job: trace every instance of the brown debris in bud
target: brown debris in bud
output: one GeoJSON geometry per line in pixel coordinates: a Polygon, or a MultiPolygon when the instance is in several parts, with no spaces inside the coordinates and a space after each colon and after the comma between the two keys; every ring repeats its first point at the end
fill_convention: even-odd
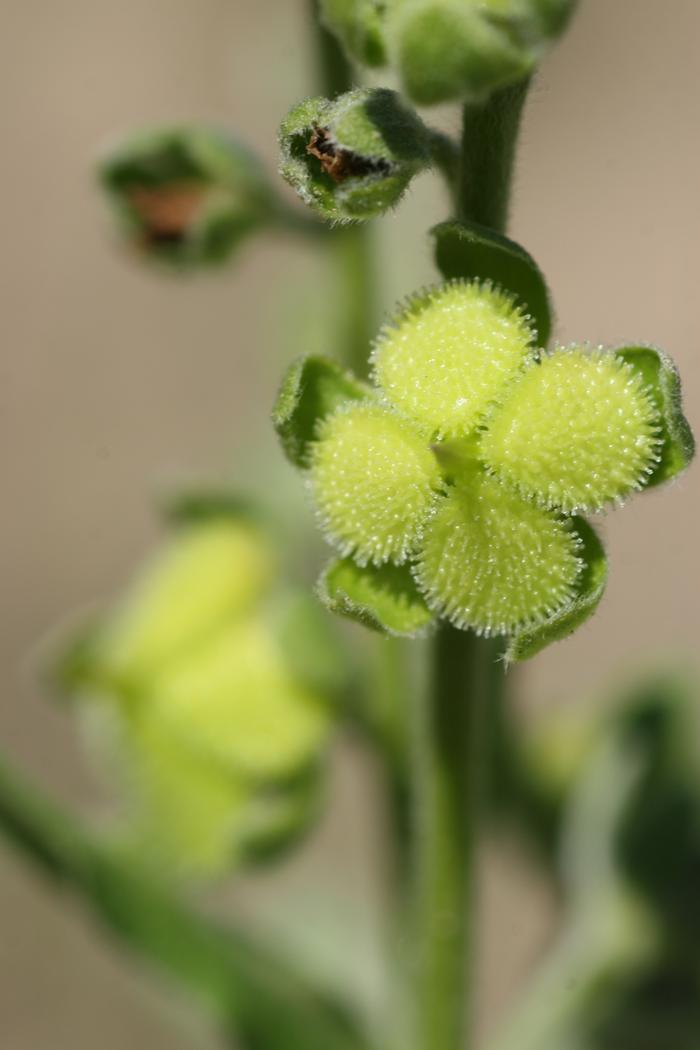
{"type": "Polygon", "coordinates": [[[361,156],[350,150],[338,147],[327,129],[315,126],[306,148],[306,152],[318,159],[323,169],[335,183],[340,183],[353,176],[359,176],[375,173],[388,174],[391,170],[388,162],[383,159],[369,159],[361,156]]]}
{"type": "Polygon", "coordinates": [[[177,243],[183,239],[195,221],[205,196],[205,189],[201,184],[192,182],[183,182],[155,188],[149,187],[134,187],[129,190],[128,197],[131,204],[145,228],[148,240],[158,243],[177,243]]]}

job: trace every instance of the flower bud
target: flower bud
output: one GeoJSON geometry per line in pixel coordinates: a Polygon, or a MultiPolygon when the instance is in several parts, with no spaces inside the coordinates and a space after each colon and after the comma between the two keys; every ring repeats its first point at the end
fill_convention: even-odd
{"type": "Polygon", "coordinates": [[[380,214],[398,202],[412,177],[430,164],[427,130],[414,111],[406,107],[395,92],[385,89],[357,89],[335,99],[314,98],[297,105],[286,118],[279,131],[282,156],[281,173],[304,201],[326,218],[338,221],[369,218],[380,214]]]}
{"type": "Polygon", "coordinates": [[[385,51],[383,37],[382,17],[384,5],[380,0],[320,0],[320,12],[322,20],[328,29],[335,35],[350,57],[368,66],[374,67],[383,65],[385,61],[385,51]]]}
{"type": "Polygon", "coordinates": [[[573,6],[570,0],[429,0],[397,0],[387,13],[386,29],[388,41],[407,93],[417,103],[427,105],[456,99],[479,100],[498,88],[528,76],[532,71],[549,38],[562,30],[573,6]]]}
{"type": "Polygon", "coordinates": [[[110,153],[100,166],[101,180],[130,241],[151,257],[182,268],[221,263],[227,259],[245,236],[265,222],[272,210],[272,193],[257,159],[246,149],[218,132],[203,128],[175,128],[148,132],[126,142],[110,153]]]}

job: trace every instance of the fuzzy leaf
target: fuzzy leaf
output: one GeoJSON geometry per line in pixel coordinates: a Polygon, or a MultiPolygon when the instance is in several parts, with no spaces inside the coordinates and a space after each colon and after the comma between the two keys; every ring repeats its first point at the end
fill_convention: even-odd
{"type": "Polygon", "coordinates": [[[309,356],[294,362],[286,373],[272,414],[273,424],[288,458],[294,465],[306,469],[310,463],[311,443],[315,437],[318,424],[343,402],[371,397],[371,390],[328,358],[309,356]]]}
{"type": "Polygon", "coordinates": [[[433,615],[419,592],[408,567],[386,564],[380,567],[371,566],[360,567],[350,557],[330,563],[320,578],[318,590],[323,601],[330,610],[382,633],[411,637],[424,630],[433,619],[433,615]]]}
{"type": "Polygon", "coordinates": [[[575,585],[575,592],[570,602],[540,626],[515,633],[510,638],[506,656],[506,661],[521,661],[531,658],[553,642],[561,640],[570,635],[595,612],[602,598],[607,580],[607,558],[601,542],[595,531],[583,518],[573,517],[571,523],[582,544],[578,554],[585,564],[575,585]]]}
{"type": "Polygon", "coordinates": [[[646,483],[647,487],[660,484],[672,478],[684,470],[692,460],[695,449],[693,434],[682,410],[680,377],[673,361],[663,352],[653,347],[632,347],[616,349],[615,354],[634,368],[648,387],[652,398],[661,418],[661,445],[658,452],[660,458],[646,483]]]}
{"type": "Polygon", "coordinates": [[[531,316],[537,331],[537,345],[544,347],[549,341],[552,325],[552,312],[549,292],[542,272],[527,251],[511,240],[475,223],[466,223],[452,220],[436,225],[430,232],[433,238],[436,263],[446,280],[455,278],[489,280],[517,297],[531,316]]]}

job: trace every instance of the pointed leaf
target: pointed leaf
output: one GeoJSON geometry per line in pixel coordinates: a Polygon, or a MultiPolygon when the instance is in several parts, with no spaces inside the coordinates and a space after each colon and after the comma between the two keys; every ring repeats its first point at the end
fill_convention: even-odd
{"type": "Polygon", "coordinates": [[[682,410],[680,377],[673,361],[661,351],[653,347],[634,346],[617,349],[615,354],[636,369],[648,386],[652,398],[661,416],[661,433],[662,443],[659,453],[660,458],[646,484],[650,487],[663,483],[680,473],[688,466],[694,455],[695,445],[691,430],[682,410]]]}
{"type": "Polygon", "coordinates": [[[364,399],[371,395],[369,388],[328,358],[310,356],[294,362],[285,375],[272,415],[273,424],[287,456],[294,465],[305,469],[310,464],[310,445],[315,435],[318,424],[344,401],[364,399]]]}
{"type": "Polygon", "coordinates": [[[475,223],[448,221],[435,226],[430,232],[434,239],[436,263],[445,278],[487,279],[516,296],[532,316],[537,332],[539,346],[546,346],[550,337],[552,325],[552,312],[548,290],[542,272],[527,251],[509,239],[475,223]]]}
{"type": "Polygon", "coordinates": [[[414,636],[425,629],[434,617],[418,590],[409,568],[388,563],[379,567],[373,566],[360,567],[350,557],[330,563],[319,580],[319,593],[323,601],[331,611],[356,621],[377,632],[403,636],[414,636]]]}
{"type": "Polygon", "coordinates": [[[506,654],[506,661],[521,661],[531,658],[551,643],[565,638],[573,632],[594,613],[602,597],[607,579],[607,559],[602,543],[591,526],[583,518],[575,517],[570,521],[582,544],[578,554],[585,563],[576,585],[576,593],[570,602],[539,627],[519,632],[511,636],[506,654]]]}

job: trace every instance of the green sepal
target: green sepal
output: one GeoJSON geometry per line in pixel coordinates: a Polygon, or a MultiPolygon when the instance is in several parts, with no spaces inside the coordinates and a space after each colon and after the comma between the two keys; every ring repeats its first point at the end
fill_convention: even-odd
{"type": "Polygon", "coordinates": [[[544,347],[549,342],[552,326],[551,300],[544,277],[536,262],[524,248],[506,237],[478,224],[451,220],[438,224],[429,231],[433,238],[436,264],[446,279],[487,279],[518,298],[532,318],[537,331],[538,345],[544,347]]]}
{"type": "Polygon", "coordinates": [[[341,404],[350,400],[362,400],[375,396],[370,388],[342,369],[330,359],[318,356],[308,356],[293,363],[284,377],[272,414],[272,421],[286,455],[295,466],[305,469],[310,465],[311,444],[315,437],[318,424],[341,404]]]}
{"type": "Polygon", "coordinates": [[[570,519],[572,528],[582,544],[578,552],[583,564],[576,586],[575,598],[540,626],[519,632],[510,637],[505,656],[507,662],[528,660],[552,643],[568,637],[594,613],[602,598],[607,580],[607,558],[602,543],[591,525],[582,518],[575,516],[570,519]]]}
{"type": "Polygon", "coordinates": [[[397,566],[389,562],[379,567],[370,565],[361,568],[350,557],[331,562],[321,575],[317,590],[325,605],[333,612],[360,623],[377,632],[397,636],[413,637],[425,631],[434,618],[418,589],[408,566],[397,566]]]}
{"type": "Polygon", "coordinates": [[[681,386],[679,374],[674,362],[664,353],[656,348],[643,346],[633,346],[616,349],[614,353],[634,368],[641,375],[658,410],[661,424],[659,459],[646,483],[646,487],[658,485],[678,475],[690,464],[695,451],[695,443],[692,432],[682,409],[681,386]]]}

